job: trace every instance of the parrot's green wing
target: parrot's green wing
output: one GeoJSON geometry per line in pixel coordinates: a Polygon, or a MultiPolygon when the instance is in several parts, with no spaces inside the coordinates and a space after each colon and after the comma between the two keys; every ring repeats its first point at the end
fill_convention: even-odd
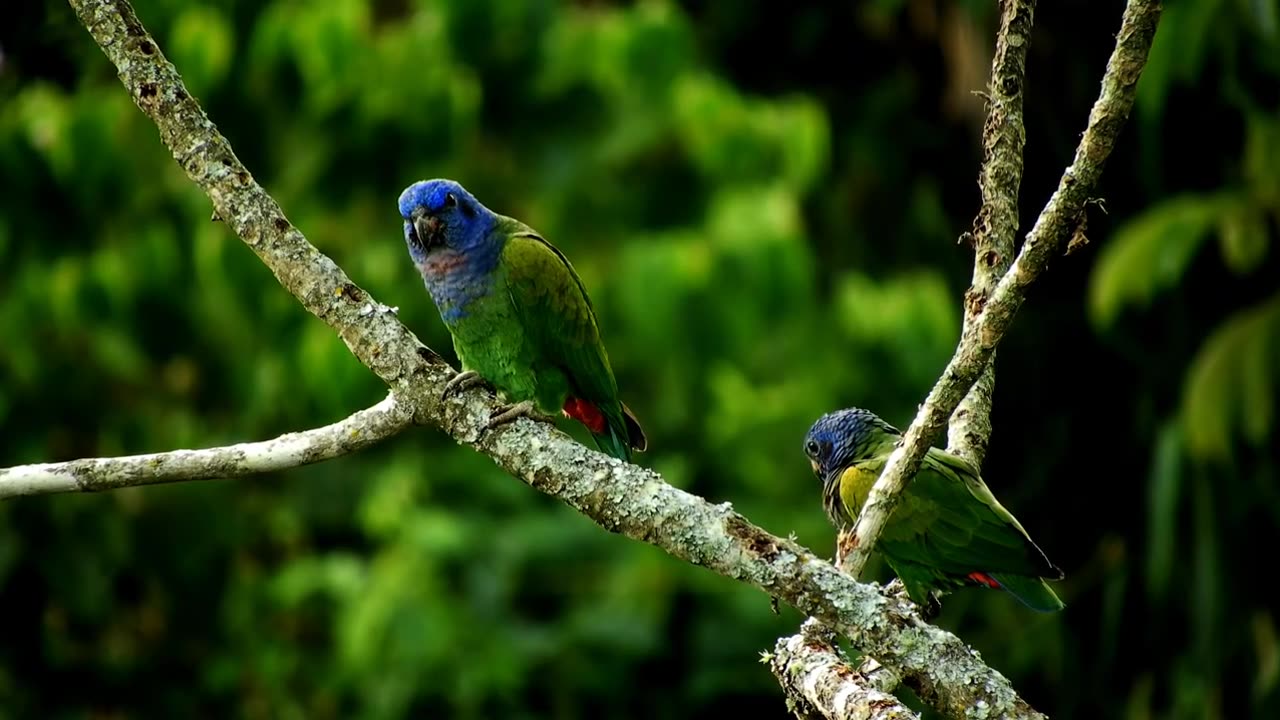
{"type": "Polygon", "coordinates": [[[882,537],[885,551],[905,560],[926,565],[950,574],[963,575],[976,571],[1043,577],[1061,577],[1061,572],[1049,562],[1021,525],[996,499],[968,462],[937,448],[931,448],[922,462],[920,471],[910,484],[891,532],[888,527],[882,537]]]}
{"type": "MultiPolygon", "coordinates": [[[[1050,612],[1064,608],[1062,602],[1041,578],[1060,579],[1063,575],[1038,548],[1015,517],[999,503],[971,464],[939,448],[931,448],[922,460],[919,471],[906,488],[897,507],[881,533],[876,549],[881,552],[917,604],[929,602],[930,590],[950,590],[970,583],[1002,588],[1036,611],[1050,612]]],[[[839,483],[839,500],[849,519],[856,520],[873,484],[882,472],[898,436],[891,432],[888,438],[869,438],[860,459],[842,470],[839,483]]]]}
{"type": "MultiPolygon", "coordinates": [[[[1039,577],[1060,577],[1061,572],[1048,561],[1015,518],[998,502],[968,463],[937,448],[931,448],[923,460],[919,472],[909,484],[889,523],[885,527],[878,542],[879,549],[897,560],[928,567],[949,575],[963,576],[975,571],[1002,572],[1039,577]]],[[[871,485],[882,471],[887,458],[882,455],[856,463],[846,470],[842,485],[842,497],[849,516],[856,517],[871,485]]]]}
{"type": "MultiPolygon", "coordinates": [[[[527,227],[512,221],[514,227],[504,248],[502,261],[506,269],[507,288],[528,342],[533,344],[538,361],[558,368],[567,379],[569,396],[589,403],[601,412],[607,423],[606,433],[596,438],[604,450],[629,461],[631,448],[644,449],[644,437],[638,424],[618,398],[616,382],[600,337],[594,310],[585,288],[566,257],[555,247],[527,227]]],[[[540,393],[539,401],[551,400],[540,393]]]]}

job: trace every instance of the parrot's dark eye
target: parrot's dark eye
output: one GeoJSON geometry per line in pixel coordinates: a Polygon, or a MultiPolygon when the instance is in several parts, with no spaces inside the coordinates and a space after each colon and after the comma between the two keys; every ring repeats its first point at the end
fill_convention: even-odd
{"type": "Polygon", "coordinates": [[[445,200],[445,207],[453,207],[457,205],[457,200],[456,196],[452,193],[447,193],[445,200]]]}
{"type": "Polygon", "coordinates": [[[807,454],[813,457],[817,458],[820,448],[818,442],[815,440],[809,440],[806,444],[806,448],[807,454]]]}

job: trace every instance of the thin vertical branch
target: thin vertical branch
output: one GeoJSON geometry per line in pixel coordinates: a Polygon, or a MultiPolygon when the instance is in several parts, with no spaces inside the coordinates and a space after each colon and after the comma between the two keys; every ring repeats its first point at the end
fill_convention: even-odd
{"type": "Polygon", "coordinates": [[[1081,219],[1084,207],[1132,110],[1136,86],[1146,61],[1162,8],[1158,0],[1129,0],[1103,80],[1101,93],[1093,108],[1073,161],[1062,176],[1058,188],[1040,214],[1011,268],[999,281],[987,300],[973,302],[976,319],[964,329],[958,348],[869,493],[840,567],[858,578],[905,485],[919,468],[920,461],[951,415],[990,362],[993,352],[1022,304],[1028,288],[1047,267],[1052,257],[1062,251],[1081,219]]]}
{"type": "MultiPolygon", "coordinates": [[[[1011,265],[1014,255],[1014,240],[1018,227],[1018,198],[1023,169],[1023,150],[1025,143],[1023,116],[1026,56],[1031,40],[1035,0],[1004,0],[987,91],[987,113],[982,136],[984,158],[979,179],[983,203],[974,221],[971,237],[975,254],[972,284],[965,296],[963,326],[967,331],[976,323],[999,280],[1011,265]]],[[[991,433],[990,412],[994,386],[994,352],[982,374],[952,415],[949,424],[948,449],[978,467],[982,464],[991,433]]]]}

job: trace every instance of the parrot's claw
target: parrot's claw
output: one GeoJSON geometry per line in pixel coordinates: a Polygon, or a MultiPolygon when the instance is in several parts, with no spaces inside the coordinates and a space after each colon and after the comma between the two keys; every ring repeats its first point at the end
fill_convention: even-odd
{"type": "Polygon", "coordinates": [[[446,399],[452,392],[460,392],[468,388],[478,385],[487,383],[476,371],[467,370],[457,374],[447,382],[441,394],[441,400],[446,399]]]}
{"type": "Polygon", "coordinates": [[[931,622],[938,617],[942,609],[940,600],[935,594],[930,593],[927,601],[921,609],[920,613],[923,619],[927,622],[931,622]]]}
{"type": "Polygon", "coordinates": [[[502,406],[491,416],[487,427],[491,429],[498,425],[510,422],[522,416],[538,422],[555,423],[555,418],[536,409],[534,402],[530,400],[502,406]]]}

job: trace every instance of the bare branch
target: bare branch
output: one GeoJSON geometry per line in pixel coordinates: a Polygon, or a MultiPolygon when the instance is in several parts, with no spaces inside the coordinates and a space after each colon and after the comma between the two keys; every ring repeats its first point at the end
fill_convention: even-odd
{"type": "Polygon", "coordinates": [[[1061,251],[1079,221],[1083,208],[1132,109],[1135,88],[1144,66],[1161,11],[1160,0],[1128,0],[1120,30],[1102,82],[1102,91],[1094,106],[1072,164],[1067,168],[1055,192],[1041,213],[1009,271],[1000,280],[987,302],[976,309],[977,319],[965,328],[956,351],[875,483],[858,520],[851,545],[840,566],[858,578],[883,527],[896,506],[903,487],[919,468],[920,461],[954,410],[984,370],[1023,300],[1028,287],[1046,268],[1051,257],[1061,251]]]}
{"type": "Polygon", "coordinates": [[[767,656],[769,666],[786,693],[797,717],[818,717],[833,720],[916,720],[920,716],[904,706],[890,692],[893,687],[883,687],[884,675],[863,676],[853,670],[834,643],[829,631],[815,620],[811,619],[802,624],[801,633],[778,640],[773,652],[767,656]]]}
{"type": "Polygon", "coordinates": [[[412,425],[411,413],[390,392],[384,400],[331,425],[305,431],[284,434],[272,440],[197,450],[183,450],[110,458],[82,459],[67,462],[36,464],[0,469],[0,499],[18,496],[82,491],[88,492],[181,481],[237,477],[298,467],[356,452],[398,433],[412,425]]]}
{"type": "MultiPolygon", "coordinates": [[[[675,556],[759,588],[849,636],[855,647],[902,671],[921,699],[951,716],[975,709],[994,716],[1037,716],[1000,675],[951,634],[922,622],[909,602],[892,600],[843,574],[794,543],[755,528],[726,504],[717,506],[667,485],[658,475],[589,450],[548,425],[522,419],[487,432],[482,429],[495,404],[476,388],[444,403],[439,390],[454,371],[304,238],[234,155],[124,0],[70,0],[82,21],[114,64],[135,102],[160,128],[161,137],[187,174],[211,198],[215,214],[237,233],[306,309],[333,328],[357,357],[388,384],[419,423],[439,425],[460,442],[474,446],[530,485],[567,503],[607,529],[654,545],[675,556]]],[[[1132,94],[1159,11],[1135,0],[1130,3],[1121,37],[1126,56],[1112,58],[1103,93],[1074,163],[1011,270],[965,330],[963,343],[942,382],[953,388],[931,392],[931,413],[922,413],[889,467],[900,473],[918,462],[924,430],[935,433],[982,371],[1026,290],[1065,235],[1132,105],[1132,94]],[[902,460],[908,450],[915,453],[915,461],[902,460]]]]}
{"type": "MultiPolygon", "coordinates": [[[[973,224],[974,269],[971,287],[966,294],[964,328],[972,328],[1000,278],[1011,265],[1014,253],[1014,239],[1018,225],[1018,193],[1022,175],[1025,138],[1022,115],[1026,55],[1031,38],[1035,0],[1003,0],[986,100],[988,113],[983,128],[984,159],[979,180],[983,202],[973,224]]],[[[978,467],[982,464],[991,432],[989,416],[994,385],[994,350],[985,370],[952,415],[949,424],[948,449],[978,467]]]]}
{"type": "MultiPolygon", "coordinates": [[[[972,284],[965,296],[963,327],[967,330],[973,326],[1001,276],[1011,267],[1018,224],[1018,193],[1023,170],[1023,152],[1025,137],[1022,115],[1026,55],[1031,39],[1035,0],[1002,0],[1000,23],[996,37],[990,78],[987,91],[977,93],[986,100],[987,114],[982,133],[984,158],[979,179],[983,202],[973,224],[973,231],[964,235],[972,244],[975,253],[972,284]]],[[[948,449],[978,467],[982,465],[992,430],[990,413],[994,389],[995,350],[985,369],[951,416],[948,427],[948,449]]],[[[889,675],[894,682],[884,688],[890,690],[897,685],[892,672],[873,658],[866,657],[856,671],[863,674],[889,675]]],[[[838,556],[842,559],[854,536],[851,532],[844,532],[838,545],[838,556]]]]}
{"type": "MultiPolygon", "coordinates": [[[[918,696],[948,715],[964,715],[966,707],[1012,717],[1036,716],[1001,674],[986,666],[972,649],[951,634],[922,621],[910,603],[882,596],[872,585],[862,585],[798,545],[752,525],[726,503],[718,506],[669,485],[657,474],[584,447],[550,425],[522,418],[485,431],[495,401],[478,388],[441,400],[441,390],[455,372],[331,261],[306,241],[235,156],[124,0],[70,0],[80,19],[119,72],[120,79],[137,104],[158,126],[162,139],[191,180],[211,198],[214,212],[246,242],[304,307],[334,329],[358,359],[385,381],[418,422],[439,426],[458,441],[490,456],[498,465],[540,491],[560,499],[606,529],[657,546],[673,556],[758,588],[847,635],[857,649],[903,671],[918,696]]],[[[389,238],[399,243],[398,216],[389,204],[389,238]]]]}

